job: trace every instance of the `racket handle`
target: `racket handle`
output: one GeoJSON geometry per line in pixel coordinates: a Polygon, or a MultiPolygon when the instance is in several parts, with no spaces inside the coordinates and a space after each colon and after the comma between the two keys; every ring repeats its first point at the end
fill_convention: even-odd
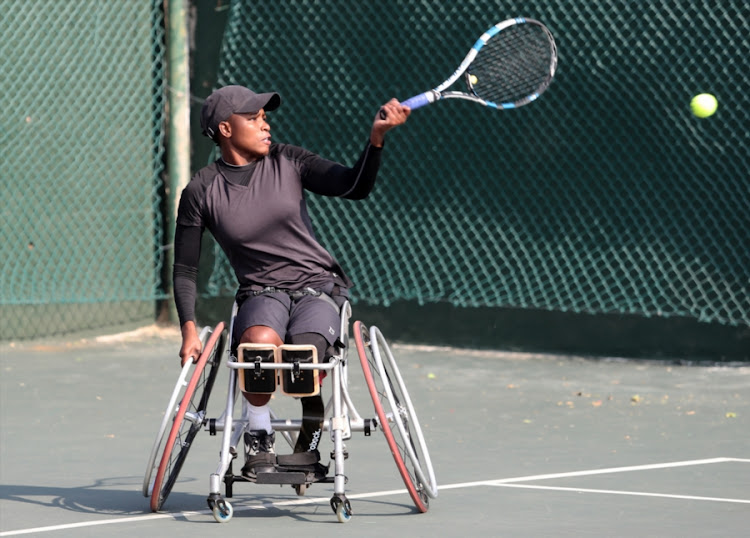
{"type": "MultiPolygon", "coordinates": [[[[414,96],[401,103],[403,105],[407,106],[413,110],[432,103],[436,100],[439,94],[433,90],[414,96]]],[[[380,119],[386,119],[387,115],[384,109],[380,109],[380,119]]]]}
{"type": "Polygon", "coordinates": [[[413,110],[420,107],[430,104],[436,100],[437,95],[435,91],[430,90],[430,91],[414,96],[401,103],[403,105],[407,106],[413,110]]]}

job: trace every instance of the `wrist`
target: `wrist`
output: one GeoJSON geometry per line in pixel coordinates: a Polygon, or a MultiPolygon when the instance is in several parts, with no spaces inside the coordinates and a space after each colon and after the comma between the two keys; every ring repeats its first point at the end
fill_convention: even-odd
{"type": "Polygon", "coordinates": [[[194,321],[190,320],[182,324],[181,329],[181,333],[183,338],[194,335],[198,332],[197,331],[196,326],[194,321]]]}
{"type": "Polygon", "coordinates": [[[384,147],[384,134],[377,131],[373,129],[370,136],[370,144],[375,147],[380,148],[384,147]]]}

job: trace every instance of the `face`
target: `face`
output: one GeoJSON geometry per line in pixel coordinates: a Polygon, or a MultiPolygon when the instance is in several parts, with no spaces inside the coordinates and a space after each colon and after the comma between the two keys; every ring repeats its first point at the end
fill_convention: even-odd
{"type": "Polygon", "coordinates": [[[267,122],[265,110],[261,109],[258,113],[234,114],[226,121],[219,125],[220,132],[224,137],[224,144],[228,150],[234,153],[243,160],[252,161],[267,155],[271,144],[270,126],[267,122]]]}

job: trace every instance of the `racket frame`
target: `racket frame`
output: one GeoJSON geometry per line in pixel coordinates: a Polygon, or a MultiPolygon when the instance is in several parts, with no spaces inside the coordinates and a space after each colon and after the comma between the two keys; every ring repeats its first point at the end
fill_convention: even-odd
{"type": "Polygon", "coordinates": [[[435,88],[414,96],[401,103],[410,107],[412,110],[432,103],[439,100],[450,98],[458,98],[473,101],[492,108],[501,109],[511,109],[519,107],[534,101],[546,90],[555,74],[557,63],[557,49],[553,36],[544,24],[534,19],[522,17],[516,17],[496,24],[479,37],[464,59],[451,76],[435,88]],[[506,29],[517,24],[534,24],[540,26],[546,33],[550,41],[551,53],[550,71],[546,84],[541,85],[534,93],[514,102],[504,103],[495,103],[481,98],[475,93],[471,79],[471,73],[469,68],[479,52],[489,39],[506,29]],[[457,81],[463,74],[467,88],[470,93],[459,91],[444,91],[457,81]]]}

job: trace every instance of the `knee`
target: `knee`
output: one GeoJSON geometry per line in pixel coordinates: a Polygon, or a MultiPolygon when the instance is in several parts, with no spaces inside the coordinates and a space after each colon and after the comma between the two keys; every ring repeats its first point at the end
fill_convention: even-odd
{"type": "Polygon", "coordinates": [[[251,326],[243,332],[240,338],[240,343],[254,343],[265,344],[282,345],[283,341],[275,331],[269,327],[265,326],[251,326]]]}
{"type": "Polygon", "coordinates": [[[301,333],[303,334],[294,335],[289,338],[289,343],[295,345],[313,345],[316,349],[319,361],[324,362],[327,356],[327,352],[329,345],[325,337],[317,333],[301,333]]]}
{"type": "MultiPolygon", "coordinates": [[[[265,326],[251,326],[244,331],[240,338],[240,343],[272,344],[277,346],[282,345],[283,341],[273,329],[265,326]]],[[[245,397],[252,406],[262,406],[268,403],[272,394],[264,393],[257,393],[242,391],[245,397]]]]}
{"type": "Polygon", "coordinates": [[[271,394],[259,393],[255,393],[243,392],[244,396],[252,406],[261,407],[269,403],[272,396],[271,394]]]}

